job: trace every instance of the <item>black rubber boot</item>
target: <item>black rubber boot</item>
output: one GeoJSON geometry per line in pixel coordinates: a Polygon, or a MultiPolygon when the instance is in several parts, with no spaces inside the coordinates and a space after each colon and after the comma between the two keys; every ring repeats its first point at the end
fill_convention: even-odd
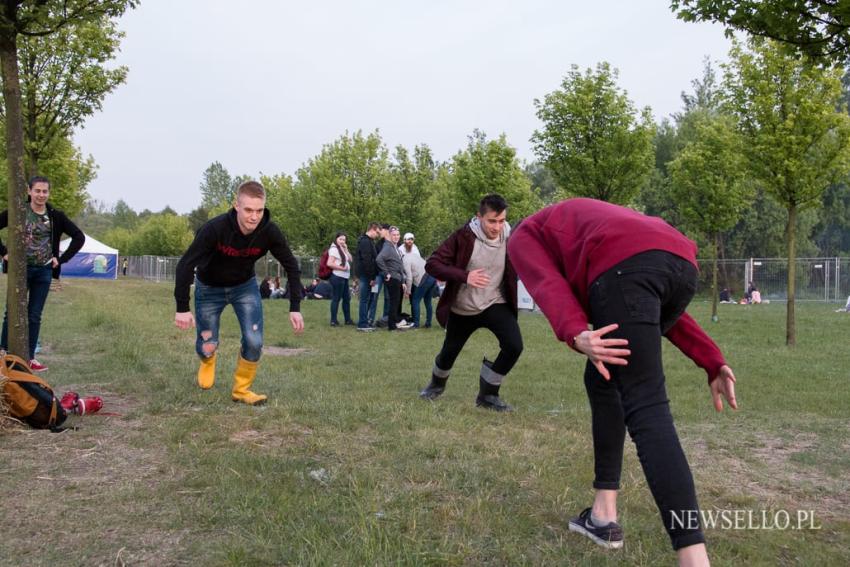
{"type": "MultiPolygon", "coordinates": [[[[479,376],[479,393],[476,399],[476,406],[499,412],[508,412],[513,411],[513,407],[503,401],[499,396],[500,385],[495,385],[485,380],[483,376],[479,376]]],[[[493,363],[485,358],[483,361],[483,367],[491,369],[493,363]]],[[[482,375],[484,369],[482,367],[482,375]]]]}
{"type": "Polygon", "coordinates": [[[427,386],[420,392],[419,396],[424,399],[429,400],[434,400],[444,393],[448,378],[440,378],[432,374],[431,380],[427,386]]]}

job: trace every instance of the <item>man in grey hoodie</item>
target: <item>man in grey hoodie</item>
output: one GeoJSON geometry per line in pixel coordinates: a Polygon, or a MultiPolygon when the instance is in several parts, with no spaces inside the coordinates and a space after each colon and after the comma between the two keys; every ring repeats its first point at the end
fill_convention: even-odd
{"type": "Polygon", "coordinates": [[[392,225],[389,229],[389,238],[384,241],[383,246],[376,259],[380,272],[385,274],[385,284],[389,293],[390,307],[387,326],[389,331],[406,330],[406,325],[399,326],[398,316],[401,299],[403,291],[404,271],[402,259],[397,247],[400,239],[400,229],[392,225]]]}
{"type": "Polygon", "coordinates": [[[479,382],[480,390],[475,402],[477,406],[497,411],[512,411],[511,407],[498,396],[504,378],[517,361],[523,349],[522,337],[517,319],[517,277],[507,253],[507,243],[511,227],[506,221],[507,203],[499,194],[489,194],[481,200],[476,216],[446,239],[427,261],[425,270],[436,279],[447,282],[437,308],[437,321],[446,328],[446,336],[442,349],[435,359],[431,381],[420,394],[423,399],[434,400],[442,394],[454,363],[469,337],[478,329],[483,327],[491,331],[499,340],[500,352],[495,361],[483,360],[479,382]]]}

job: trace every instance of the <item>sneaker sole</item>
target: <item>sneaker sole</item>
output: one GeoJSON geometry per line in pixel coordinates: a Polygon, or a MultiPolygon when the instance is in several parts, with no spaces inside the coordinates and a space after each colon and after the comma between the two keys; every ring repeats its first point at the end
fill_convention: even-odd
{"type": "Polygon", "coordinates": [[[424,393],[420,392],[419,394],[419,398],[420,398],[427,401],[433,401],[441,397],[442,393],[442,392],[434,394],[428,393],[424,393]]]}
{"type": "Polygon", "coordinates": [[[605,540],[599,537],[587,530],[582,526],[574,523],[570,520],[568,527],[569,530],[583,535],[587,537],[595,543],[600,546],[607,549],[619,549],[623,547],[623,541],[613,541],[605,540]]]}

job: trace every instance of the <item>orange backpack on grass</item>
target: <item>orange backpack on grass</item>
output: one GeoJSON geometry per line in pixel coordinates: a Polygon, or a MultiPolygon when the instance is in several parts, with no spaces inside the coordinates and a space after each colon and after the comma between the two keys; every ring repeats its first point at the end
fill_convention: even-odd
{"type": "Polygon", "coordinates": [[[18,356],[7,354],[2,359],[0,366],[0,375],[2,375],[2,394],[3,402],[7,407],[9,415],[22,421],[34,428],[57,430],[66,419],[67,413],[55,396],[51,387],[41,378],[33,374],[28,364],[18,356]]]}

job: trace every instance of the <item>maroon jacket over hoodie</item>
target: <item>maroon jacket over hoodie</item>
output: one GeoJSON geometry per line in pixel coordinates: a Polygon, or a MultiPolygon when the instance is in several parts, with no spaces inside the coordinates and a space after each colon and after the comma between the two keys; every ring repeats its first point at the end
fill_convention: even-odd
{"type": "MultiPolygon", "coordinates": [[[[437,308],[437,319],[441,326],[446,326],[451,308],[462,285],[466,285],[468,274],[467,267],[472,256],[476,238],[472,230],[467,224],[457,230],[449,236],[429,258],[426,263],[426,272],[437,279],[446,282],[445,288],[440,298],[437,308]]],[[[506,252],[504,275],[501,288],[504,299],[515,315],[517,315],[517,276],[510,260],[509,253],[506,252]]]]}
{"type": "MultiPolygon", "coordinates": [[[[696,265],[696,244],[661,219],[644,215],[631,209],[592,199],[574,198],[552,205],[525,219],[511,235],[508,246],[520,279],[548,319],[558,339],[573,347],[575,336],[588,329],[589,287],[604,272],[630,257],[651,250],[662,250],[676,255],[696,265]]],[[[708,374],[709,380],[713,380],[726,362],[718,347],[689,314],[685,313],[664,335],[708,374]]]]}

